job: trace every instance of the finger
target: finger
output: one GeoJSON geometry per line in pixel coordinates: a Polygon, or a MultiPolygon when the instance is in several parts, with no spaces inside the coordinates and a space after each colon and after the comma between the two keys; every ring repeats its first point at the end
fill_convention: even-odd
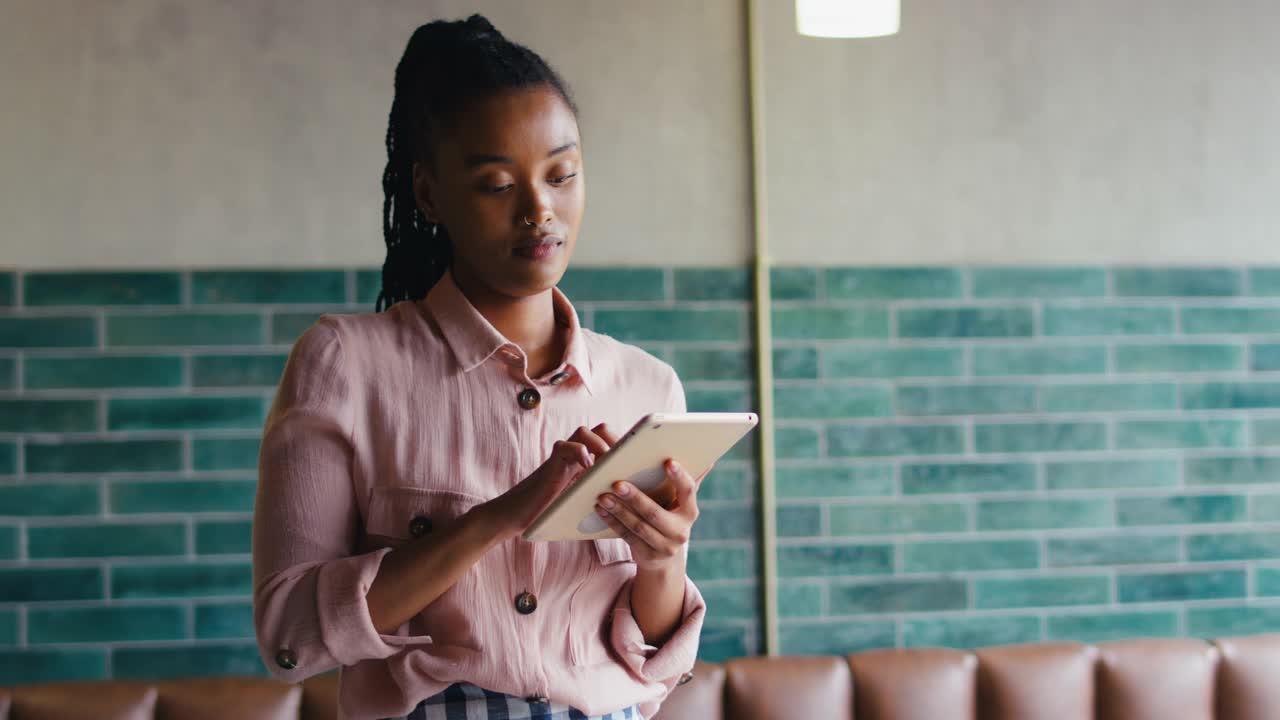
{"type": "Polygon", "coordinates": [[[642,545],[644,549],[650,549],[649,545],[637,536],[626,526],[608,512],[601,512],[597,507],[597,513],[605,523],[609,527],[622,539],[635,549],[642,545]]]}
{"type": "Polygon", "coordinates": [[[588,448],[584,443],[569,441],[556,441],[553,446],[552,457],[557,459],[563,464],[567,466],[578,464],[584,469],[592,466],[593,460],[588,448]]]}
{"type": "Polygon", "coordinates": [[[611,448],[617,444],[618,440],[616,435],[606,423],[601,423],[592,428],[592,432],[603,439],[611,448]]]}
{"type": "Polygon", "coordinates": [[[662,552],[670,543],[650,525],[628,510],[614,498],[612,507],[603,507],[603,502],[596,507],[596,512],[622,537],[631,542],[640,542],[654,552],[662,552]]]}
{"type": "Polygon", "coordinates": [[[629,483],[620,482],[615,484],[615,493],[607,493],[601,496],[600,504],[652,544],[655,539],[661,544],[661,539],[678,544],[688,541],[688,523],[680,516],[667,510],[629,483]],[[609,501],[614,503],[613,508],[608,505],[609,501]],[[646,534],[646,530],[651,531],[652,535],[646,534]]]}
{"type": "Polygon", "coordinates": [[[677,500],[677,507],[682,511],[690,508],[694,509],[696,515],[696,492],[701,480],[696,480],[677,462],[673,459],[669,459],[664,465],[669,482],[674,486],[677,500]]]}
{"type": "Polygon", "coordinates": [[[569,441],[583,444],[594,456],[600,456],[608,452],[611,446],[606,440],[584,426],[581,426],[570,436],[569,441]]]}

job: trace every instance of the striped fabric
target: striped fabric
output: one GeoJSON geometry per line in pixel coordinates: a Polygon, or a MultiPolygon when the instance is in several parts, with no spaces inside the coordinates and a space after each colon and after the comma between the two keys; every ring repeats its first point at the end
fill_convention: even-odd
{"type": "Polygon", "coordinates": [[[588,716],[578,710],[567,705],[556,703],[533,703],[526,700],[501,693],[490,691],[469,683],[455,683],[436,695],[424,700],[405,717],[388,720],[645,720],[637,708],[633,706],[603,715],[588,716]]]}

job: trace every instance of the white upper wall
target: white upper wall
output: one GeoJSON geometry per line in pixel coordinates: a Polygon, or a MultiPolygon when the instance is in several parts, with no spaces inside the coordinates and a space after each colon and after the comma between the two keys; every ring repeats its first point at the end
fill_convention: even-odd
{"type": "MultiPolygon", "coordinates": [[[[427,20],[482,11],[505,33],[545,55],[569,80],[581,107],[588,177],[587,218],[575,260],[578,264],[728,264],[750,257],[749,146],[742,4],[739,0],[521,0],[351,3],[344,0],[216,3],[167,0],[10,0],[0,27],[0,265],[21,267],[276,266],[377,265],[382,259],[380,180],[394,66],[413,28],[427,20]]],[[[1273,0],[1208,3],[1186,0],[903,0],[902,33],[891,38],[841,41],[795,36],[791,0],[762,0],[767,9],[769,215],[773,258],[781,264],[1066,263],[1240,263],[1280,261],[1280,75],[1280,43],[1274,41],[1280,8],[1273,0]]]]}

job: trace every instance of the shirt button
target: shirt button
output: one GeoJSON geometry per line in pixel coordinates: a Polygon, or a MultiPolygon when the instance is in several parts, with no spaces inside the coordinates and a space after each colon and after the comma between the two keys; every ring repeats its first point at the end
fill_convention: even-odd
{"type": "Polygon", "coordinates": [[[526,591],[519,594],[515,600],[515,609],[521,614],[527,615],[535,611],[537,607],[537,598],[531,593],[526,591]]]}
{"type": "Polygon", "coordinates": [[[679,685],[683,685],[689,683],[693,678],[693,672],[687,672],[681,675],[677,683],[679,685]]]}
{"type": "Polygon", "coordinates": [[[527,410],[531,410],[538,407],[541,399],[540,394],[535,388],[527,388],[520,392],[517,398],[520,407],[527,410]]]}
{"type": "Polygon", "coordinates": [[[286,648],[281,648],[275,656],[275,661],[278,666],[284,669],[289,670],[294,669],[298,663],[294,652],[286,648]]]}
{"type": "Polygon", "coordinates": [[[560,372],[549,378],[549,382],[553,387],[561,384],[570,377],[569,372],[560,372]]]}
{"type": "Polygon", "coordinates": [[[414,537],[420,537],[432,531],[432,522],[429,517],[422,515],[416,515],[410,520],[409,527],[410,534],[414,537]]]}
{"type": "Polygon", "coordinates": [[[527,703],[534,704],[548,704],[550,700],[546,697],[540,696],[533,696],[525,698],[527,703]]]}

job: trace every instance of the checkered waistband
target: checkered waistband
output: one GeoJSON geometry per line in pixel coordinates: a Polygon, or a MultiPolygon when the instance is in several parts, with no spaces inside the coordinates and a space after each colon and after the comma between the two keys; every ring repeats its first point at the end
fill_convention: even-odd
{"type": "Polygon", "coordinates": [[[441,692],[424,700],[406,716],[390,720],[644,720],[635,705],[603,715],[589,716],[570,706],[553,702],[539,703],[484,689],[469,683],[455,683],[441,692]]]}

